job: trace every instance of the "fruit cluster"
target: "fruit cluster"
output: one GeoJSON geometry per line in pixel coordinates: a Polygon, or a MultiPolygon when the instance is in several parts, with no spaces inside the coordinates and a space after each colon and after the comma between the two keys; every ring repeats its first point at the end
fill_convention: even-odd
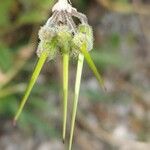
{"type": "Polygon", "coordinates": [[[89,51],[93,49],[93,32],[91,26],[90,26],[87,24],[80,24],[77,28],[75,33],[72,32],[67,25],[61,25],[53,27],[49,27],[46,25],[42,26],[39,32],[39,36],[40,42],[38,47],[37,52],[38,57],[40,57],[43,51],[47,51],[48,53],[48,60],[54,59],[57,53],[60,52],[61,54],[66,53],[67,53],[71,56],[78,56],[79,52],[80,54],[80,49],[83,44],[85,43],[87,47],[88,52],[89,51]],[[52,49],[51,46],[51,45],[54,45],[52,49]]]}

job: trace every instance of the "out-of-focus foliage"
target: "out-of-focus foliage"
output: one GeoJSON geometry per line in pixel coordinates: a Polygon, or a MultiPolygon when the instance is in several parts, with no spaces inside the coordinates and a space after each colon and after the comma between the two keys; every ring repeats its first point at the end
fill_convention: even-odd
{"type": "Polygon", "coordinates": [[[120,46],[120,39],[119,35],[112,34],[107,40],[107,41],[104,42],[106,43],[102,43],[100,49],[99,47],[97,51],[95,50],[92,51],[92,55],[94,59],[98,66],[100,66],[100,68],[106,69],[107,66],[122,67],[123,65],[124,60],[123,60],[121,55],[119,51],[118,50],[120,46]]]}
{"type": "MultiPolygon", "coordinates": [[[[26,36],[26,29],[30,31],[28,31],[29,35],[31,31],[28,26],[32,29],[34,25],[38,26],[47,19],[50,14],[52,6],[54,2],[53,0],[23,0],[16,1],[18,0],[4,0],[0,5],[0,63],[0,116],[6,120],[11,119],[12,120],[17,109],[18,108],[19,100],[25,89],[25,87],[21,82],[21,86],[18,80],[12,81],[6,86],[2,84],[14,75],[10,72],[16,72],[19,66],[20,65],[15,62],[21,51],[21,46],[26,46],[24,41],[28,41],[30,38],[30,36],[26,36]],[[18,32],[20,32],[20,37],[17,36],[18,32]],[[16,93],[17,93],[21,93],[19,97],[16,93]]],[[[50,131],[52,136],[53,129],[53,125],[48,126],[48,122],[44,124],[42,120],[43,118],[38,116],[42,110],[45,115],[49,114],[53,110],[55,106],[49,105],[44,101],[40,97],[40,93],[42,94],[43,90],[45,92],[52,87],[44,84],[39,87],[35,88],[31,97],[32,101],[29,104],[29,109],[24,111],[21,118],[19,125],[24,129],[32,131],[36,130],[37,131],[46,131],[43,133],[48,133],[49,136],[50,131]],[[29,127],[31,124],[35,129],[29,127]],[[52,127],[52,130],[49,129],[52,127]]],[[[27,74],[31,74],[35,63],[33,63],[31,69],[22,72],[26,76],[27,74]]],[[[20,81],[23,82],[22,77],[20,81]]],[[[27,81],[26,79],[25,85],[27,81]]],[[[53,134],[56,134],[57,130],[56,132],[53,134]]],[[[21,72],[20,76],[21,78],[21,72]]]]}
{"type": "Polygon", "coordinates": [[[1,19],[0,24],[1,27],[6,28],[9,26],[9,27],[18,26],[21,24],[29,24],[40,23],[45,20],[48,16],[48,11],[49,11],[51,7],[54,2],[53,0],[42,0],[44,1],[36,0],[19,0],[21,1],[13,0],[6,0],[1,3],[0,8],[1,11],[0,16],[1,19]]]}
{"type": "Polygon", "coordinates": [[[0,44],[0,64],[2,71],[7,71],[11,68],[13,60],[12,59],[13,55],[10,48],[8,48],[5,44],[1,43],[0,44]]]}

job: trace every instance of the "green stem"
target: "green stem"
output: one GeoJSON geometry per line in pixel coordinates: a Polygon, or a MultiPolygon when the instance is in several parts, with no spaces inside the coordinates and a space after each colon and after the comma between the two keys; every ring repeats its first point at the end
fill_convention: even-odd
{"type": "Polygon", "coordinates": [[[79,54],[78,61],[77,72],[76,76],[75,89],[73,106],[72,117],[71,126],[70,137],[69,146],[69,150],[71,150],[72,146],[73,136],[74,132],[74,128],[76,116],[77,110],[78,100],[80,87],[82,72],[83,64],[84,60],[84,56],[81,54],[79,54]]]}
{"type": "Polygon", "coordinates": [[[69,62],[69,54],[65,53],[64,55],[63,53],[63,143],[65,140],[66,134],[66,130],[67,116],[67,108],[68,94],[68,76],[69,62]]]}
{"type": "Polygon", "coordinates": [[[86,60],[86,61],[93,72],[99,82],[100,86],[101,86],[105,92],[106,89],[104,85],[104,81],[100,74],[99,74],[98,70],[95,65],[89,53],[89,51],[88,53],[86,46],[87,48],[86,44],[83,44],[81,48],[80,49],[80,50],[84,56],[86,60]]]}
{"type": "Polygon", "coordinates": [[[48,56],[48,52],[46,51],[44,51],[38,61],[33,73],[29,83],[25,92],[25,94],[22,100],[21,99],[21,103],[17,112],[14,119],[14,124],[15,124],[19,117],[28,98],[33,87],[36,81],[43,66],[48,56]]]}

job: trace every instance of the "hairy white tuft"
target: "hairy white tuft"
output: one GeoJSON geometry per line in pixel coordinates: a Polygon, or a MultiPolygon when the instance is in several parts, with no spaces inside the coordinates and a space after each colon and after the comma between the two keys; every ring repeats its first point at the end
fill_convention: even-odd
{"type": "Polygon", "coordinates": [[[41,27],[41,29],[39,31],[39,39],[42,40],[49,40],[55,36],[56,34],[55,30],[56,29],[52,28],[46,26],[45,26],[41,27]]]}
{"type": "Polygon", "coordinates": [[[71,4],[70,0],[69,1],[68,3],[68,0],[58,0],[58,2],[54,5],[52,10],[53,12],[56,11],[66,11],[70,13],[73,11],[71,10],[77,10],[71,6],[71,4]]]}

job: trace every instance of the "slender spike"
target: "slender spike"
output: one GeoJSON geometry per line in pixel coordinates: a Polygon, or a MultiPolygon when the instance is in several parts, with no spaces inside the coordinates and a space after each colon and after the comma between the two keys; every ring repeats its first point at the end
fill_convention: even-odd
{"type": "Polygon", "coordinates": [[[18,110],[15,116],[14,120],[14,124],[15,126],[16,122],[18,119],[20,115],[27,100],[34,85],[36,81],[43,66],[45,62],[47,57],[48,57],[48,53],[49,52],[45,51],[41,54],[41,56],[38,61],[35,68],[30,81],[26,89],[25,94],[22,100],[18,110]]]}
{"type": "Polygon", "coordinates": [[[106,89],[104,85],[104,81],[100,74],[99,74],[98,70],[93,61],[88,51],[87,52],[86,44],[83,44],[81,48],[80,49],[80,50],[84,56],[89,66],[93,72],[99,82],[100,85],[105,92],[106,90],[106,89]]]}
{"type": "Polygon", "coordinates": [[[65,142],[66,135],[66,131],[67,117],[67,109],[68,95],[68,77],[69,63],[69,55],[68,53],[64,53],[63,56],[63,142],[65,142]]]}
{"type": "Polygon", "coordinates": [[[78,100],[80,87],[82,72],[83,65],[84,59],[84,55],[80,54],[79,53],[78,62],[77,71],[76,76],[75,89],[73,107],[72,115],[71,126],[70,136],[69,145],[69,150],[73,149],[72,148],[72,145],[74,130],[75,121],[76,117],[77,110],[78,100]]]}

